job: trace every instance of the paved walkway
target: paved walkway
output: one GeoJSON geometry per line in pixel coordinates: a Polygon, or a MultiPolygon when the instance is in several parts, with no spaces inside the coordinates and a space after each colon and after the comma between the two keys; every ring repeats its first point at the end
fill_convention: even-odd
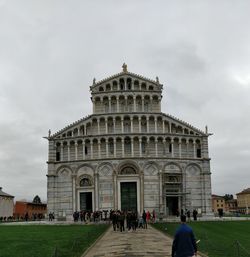
{"type": "Polygon", "coordinates": [[[154,228],[148,225],[148,229],[139,229],[135,232],[131,231],[132,232],[124,231],[126,232],[114,231],[112,227],[108,229],[108,230],[100,240],[98,240],[96,244],[90,248],[88,252],[81,257],[103,257],[107,256],[112,257],[133,257],[137,256],[139,257],[143,256],[158,257],[170,257],[171,253],[172,239],[154,228]]]}

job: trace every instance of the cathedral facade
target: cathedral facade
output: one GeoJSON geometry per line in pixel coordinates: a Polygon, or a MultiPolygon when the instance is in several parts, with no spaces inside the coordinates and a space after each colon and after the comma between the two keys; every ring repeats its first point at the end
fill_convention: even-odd
{"type": "Polygon", "coordinates": [[[53,212],[57,218],[71,219],[74,211],[86,210],[91,211],[116,209],[125,210],[134,210],[141,214],[144,209],[165,215],[175,215],[178,210],[195,210],[204,215],[211,213],[211,184],[210,161],[208,150],[208,132],[200,130],[187,123],[167,114],[161,112],[161,103],[163,86],[158,79],[152,80],[128,71],[124,63],[122,72],[97,82],[95,79],[90,87],[93,113],[71,124],[54,134],[49,133],[47,138],[49,147],[48,161],[47,186],[48,212],[53,212]]]}

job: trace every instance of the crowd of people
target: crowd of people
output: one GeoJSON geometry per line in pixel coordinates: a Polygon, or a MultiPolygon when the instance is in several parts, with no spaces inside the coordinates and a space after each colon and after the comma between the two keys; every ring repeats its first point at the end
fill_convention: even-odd
{"type": "Polygon", "coordinates": [[[152,215],[148,210],[146,213],[145,209],[142,214],[143,215],[138,215],[138,213],[134,211],[129,210],[125,212],[124,211],[116,210],[111,210],[110,215],[110,220],[112,221],[113,229],[114,231],[118,231],[122,232],[126,230],[125,229],[124,225],[126,222],[126,227],[128,231],[136,231],[137,228],[140,228],[147,229],[147,224],[150,222],[155,222],[156,215],[154,209],[152,213],[152,215]]]}
{"type": "Polygon", "coordinates": [[[78,222],[79,221],[87,223],[90,222],[96,222],[102,220],[107,220],[107,212],[109,211],[96,211],[92,212],[88,211],[75,211],[73,214],[73,218],[74,222],[78,222]]]}
{"type": "MultiPolygon", "coordinates": [[[[142,228],[147,229],[147,224],[151,222],[154,223],[156,219],[156,213],[154,209],[151,214],[148,210],[146,213],[145,209],[141,215],[140,216],[137,212],[129,210],[128,211],[114,210],[104,210],[102,211],[96,211],[92,212],[88,211],[75,211],[73,214],[73,218],[74,222],[82,222],[87,223],[91,222],[106,221],[112,223],[114,231],[125,231],[125,223],[128,230],[129,231],[134,231],[138,228],[142,228]]],[[[49,215],[49,219],[51,222],[54,218],[54,214],[49,215]]]]}
{"type": "MultiPolygon", "coordinates": [[[[180,213],[178,209],[176,211],[176,215],[177,217],[181,216],[180,217],[184,215],[186,216],[188,221],[192,220],[191,219],[191,211],[187,209],[184,211],[182,208],[180,213]]],[[[197,220],[198,212],[195,208],[192,213],[193,219],[195,221],[197,220]]]]}

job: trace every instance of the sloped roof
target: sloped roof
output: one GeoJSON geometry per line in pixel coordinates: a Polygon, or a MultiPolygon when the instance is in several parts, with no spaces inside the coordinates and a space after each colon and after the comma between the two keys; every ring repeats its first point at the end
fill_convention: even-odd
{"type": "Polygon", "coordinates": [[[2,187],[0,187],[0,196],[2,196],[14,198],[15,197],[2,191],[2,187]]]}
{"type": "Polygon", "coordinates": [[[237,195],[244,194],[250,194],[250,188],[246,188],[248,189],[245,189],[239,193],[235,194],[237,195]]]}
{"type": "MultiPolygon", "coordinates": [[[[87,115],[87,116],[80,119],[66,126],[53,134],[48,138],[48,137],[44,137],[44,138],[49,139],[49,138],[53,138],[62,133],[68,129],[80,123],[89,119],[93,116],[96,116],[93,114],[89,115],[87,115]]],[[[174,120],[176,122],[186,126],[194,130],[195,130],[203,135],[205,135],[207,134],[203,131],[182,120],[175,117],[169,114],[161,113],[158,114],[166,117],[166,118],[174,120]]],[[[211,135],[213,134],[208,134],[211,135]]]]}
{"type": "Polygon", "coordinates": [[[224,197],[222,196],[217,195],[213,194],[212,193],[212,198],[223,198],[224,200],[224,197]]]}

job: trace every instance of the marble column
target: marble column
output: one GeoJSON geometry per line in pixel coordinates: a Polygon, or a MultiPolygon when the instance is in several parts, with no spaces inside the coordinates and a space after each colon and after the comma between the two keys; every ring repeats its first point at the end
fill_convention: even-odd
{"type": "Polygon", "coordinates": [[[158,156],[158,141],[159,140],[155,139],[155,154],[157,158],[158,156]]]}
{"type": "Polygon", "coordinates": [[[114,116],[113,121],[113,133],[116,133],[116,120],[114,116]]]}
{"type": "Polygon", "coordinates": [[[72,175],[72,197],[73,211],[74,213],[77,209],[76,208],[76,175],[74,175],[76,174],[72,175]]]}
{"type": "Polygon", "coordinates": [[[118,205],[117,192],[117,176],[115,172],[113,172],[113,182],[114,196],[114,209],[116,210],[118,209],[118,205]]]}
{"type": "Polygon", "coordinates": [[[144,177],[143,172],[140,172],[140,213],[142,213],[144,209],[144,177]]]}
{"type": "Polygon", "coordinates": [[[119,105],[119,97],[116,97],[117,104],[117,108],[115,109],[117,109],[117,113],[119,113],[119,108],[120,110],[119,105]]]}
{"type": "Polygon", "coordinates": [[[141,117],[139,117],[139,133],[141,133],[141,117]]]}
{"type": "Polygon", "coordinates": [[[142,140],[143,139],[139,138],[139,156],[142,157],[142,140]]]}
{"type": "Polygon", "coordinates": [[[133,96],[134,110],[135,113],[136,111],[136,98],[137,97],[133,96]]]}
{"type": "Polygon", "coordinates": [[[162,184],[163,183],[162,180],[163,173],[162,175],[162,170],[159,170],[159,197],[160,195],[159,204],[160,209],[159,207],[160,214],[162,211],[163,213],[163,195],[162,184]]]}
{"type": "Polygon", "coordinates": [[[67,145],[68,149],[68,161],[70,161],[70,145],[69,141],[67,145]]]}
{"type": "Polygon", "coordinates": [[[101,143],[99,138],[98,140],[98,157],[100,160],[101,156],[101,143]]]}
{"type": "Polygon", "coordinates": [[[124,125],[123,118],[121,118],[121,127],[122,135],[124,132],[124,125]]]}
{"type": "Polygon", "coordinates": [[[61,144],[61,156],[60,160],[63,161],[64,161],[64,156],[63,155],[64,153],[63,148],[63,144],[61,144]]]}
{"type": "Polygon", "coordinates": [[[131,141],[131,157],[134,157],[134,140],[132,136],[131,141]]]}
{"type": "Polygon", "coordinates": [[[150,100],[149,109],[151,111],[153,111],[153,100],[152,96],[150,96],[150,100]]]}
{"type": "Polygon", "coordinates": [[[175,140],[171,139],[171,156],[173,159],[174,155],[174,141],[175,140]]]}
{"type": "Polygon", "coordinates": [[[98,173],[95,173],[94,176],[95,192],[95,210],[98,211],[99,209],[99,196],[98,198],[99,194],[98,190],[99,186],[98,185],[99,177],[98,173]]]}
{"type": "Polygon", "coordinates": [[[97,119],[98,133],[99,135],[100,133],[100,121],[101,120],[97,119]]]}
{"type": "Polygon", "coordinates": [[[111,112],[111,97],[109,97],[108,99],[109,109],[110,114],[111,112]]]}
{"type": "Polygon", "coordinates": [[[155,124],[155,133],[157,133],[157,118],[156,116],[154,120],[155,124]]]}
{"type": "Polygon", "coordinates": [[[90,145],[90,158],[93,159],[93,142],[91,140],[90,145]]]}
{"type": "Polygon", "coordinates": [[[78,144],[79,143],[75,142],[75,160],[78,160],[78,144]]]}
{"type": "Polygon", "coordinates": [[[193,142],[193,158],[196,158],[196,144],[197,143],[193,142]]]}
{"type": "Polygon", "coordinates": [[[183,157],[182,156],[181,142],[181,140],[180,138],[178,143],[179,147],[179,158],[183,157]]]}
{"type": "Polygon", "coordinates": [[[85,153],[85,142],[84,140],[82,145],[83,149],[83,160],[86,158],[85,153]]]}
{"type": "Polygon", "coordinates": [[[109,156],[109,143],[107,139],[105,140],[106,148],[106,158],[110,157],[109,156]]]}
{"type": "Polygon", "coordinates": [[[114,141],[114,158],[116,158],[116,139],[115,137],[113,143],[114,141]]]}
{"type": "Polygon", "coordinates": [[[108,121],[106,117],[105,119],[105,126],[106,134],[108,134],[108,121]]]}
{"type": "Polygon", "coordinates": [[[125,145],[124,142],[124,138],[122,138],[122,156],[124,159],[124,149],[125,145]]]}

